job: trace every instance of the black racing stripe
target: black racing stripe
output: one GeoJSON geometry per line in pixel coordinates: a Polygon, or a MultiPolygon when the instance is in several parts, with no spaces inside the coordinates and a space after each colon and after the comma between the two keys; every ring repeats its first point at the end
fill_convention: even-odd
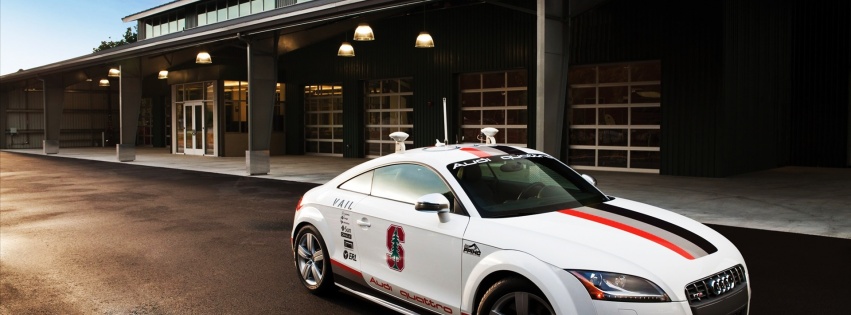
{"type": "Polygon", "coordinates": [[[526,152],[521,150],[513,147],[497,145],[498,146],[493,146],[492,148],[502,151],[508,154],[517,155],[522,155],[528,153],[526,152]]]}
{"type": "Polygon", "coordinates": [[[589,207],[619,215],[626,217],[652,225],[670,232],[683,238],[693,243],[702,249],[708,254],[711,254],[717,251],[717,248],[710,242],[698,235],[677,225],[671,223],[657,218],[627,209],[608,204],[602,203],[601,204],[591,205],[589,207]]]}

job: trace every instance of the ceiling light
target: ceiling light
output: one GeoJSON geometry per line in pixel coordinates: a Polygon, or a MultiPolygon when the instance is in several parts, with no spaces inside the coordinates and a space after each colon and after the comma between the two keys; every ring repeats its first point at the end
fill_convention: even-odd
{"type": "Polygon", "coordinates": [[[417,48],[432,48],[434,47],[434,43],[433,39],[429,33],[425,31],[423,31],[418,35],[416,39],[415,46],[417,48]]]}
{"type": "Polygon", "coordinates": [[[98,85],[103,87],[107,87],[110,86],[110,83],[108,79],[101,79],[98,85]]]}
{"type": "Polygon", "coordinates": [[[196,57],[196,63],[199,64],[211,64],[212,60],[210,54],[206,52],[199,52],[196,57]]]}
{"type": "Polygon", "coordinates": [[[120,70],[116,68],[110,68],[108,72],[108,77],[119,77],[120,75],[120,70]]]}
{"type": "Polygon", "coordinates": [[[354,50],[352,46],[349,42],[343,42],[340,47],[338,51],[337,55],[343,57],[354,57],[355,55],[354,50]]]}
{"type": "Polygon", "coordinates": [[[356,41],[371,41],[375,39],[373,31],[369,25],[365,23],[360,23],[355,31],[353,39],[356,41]]]}
{"type": "Polygon", "coordinates": [[[168,77],[168,71],[166,70],[161,70],[160,72],[159,70],[158,77],[156,78],[161,79],[167,79],[168,77]]]}

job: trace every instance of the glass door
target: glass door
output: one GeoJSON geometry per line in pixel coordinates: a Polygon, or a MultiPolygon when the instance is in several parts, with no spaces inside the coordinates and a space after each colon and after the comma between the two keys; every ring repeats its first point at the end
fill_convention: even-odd
{"type": "Polygon", "coordinates": [[[183,126],[180,126],[184,129],[183,136],[185,137],[183,142],[184,146],[184,153],[188,155],[204,155],[205,151],[206,137],[208,136],[205,117],[204,103],[200,101],[196,102],[186,102],[183,108],[183,126]]]}

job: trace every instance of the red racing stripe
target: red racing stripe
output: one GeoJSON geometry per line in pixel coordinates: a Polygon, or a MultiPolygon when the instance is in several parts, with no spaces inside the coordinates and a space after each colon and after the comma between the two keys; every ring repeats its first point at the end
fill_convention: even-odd
{"type": "Polygon", "coordinates": [[[360,278],[362,278],[362,273],[348,266],[333,259],[331,259],[332,266],[333,264],[335,268],[339,268],[355,275],[360,278]]]}
{"type": "Polygon", "coordinates": [[[475,155],[481,158],[485,158],[490,156],[492,155],[476,148],[469,147],[465,147],[460,149],[461,150],[475,155]]]}
{"type": "Polygon", "coordinates": [[[696,258],[680,247],[658,236],[628,225],[616,221],[571,209],[557,211],[558,212],[592,221],[625,231],[641,237],[654,242],[667,248],[690,260],[696,259],[696,258]]]}

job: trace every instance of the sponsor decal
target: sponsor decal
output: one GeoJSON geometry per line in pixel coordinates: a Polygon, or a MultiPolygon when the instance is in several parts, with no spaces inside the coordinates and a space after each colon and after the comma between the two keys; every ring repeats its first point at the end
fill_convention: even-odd
{"type": "Polygon", "coordinates": [[[587,207],[562,210],[558,212],[602,224],[627,232],[654,242],[673,251],[687,259],[692,260],[717,252],[717,248],[704,238],[684,228],[664,220],[627,209],[607,204],[600,204],[587,207]]]}
{"type": "Polygon", "coordinates": [[[344,249],[343,258],[347,260],[357,261],[357,257],[355,253],[354,252],[350,252],[344,249]]]}
{"type": "Polygon", "coordinates": [[[470,255],[479,256],[481,255],[481,251],[475,243],[471,244],[464,244],[463,247],[463,253],[470,254],[470,255]]]}
{"type": "Polygon", "coordinates": [[[453,309],[447,306],[444,306],[428,298],[420,296],[414,293],[410,293],[404,290],[400,290],[400,295],[410,300],[409,302],[416,302],[413,304],[419,304],[424,307],[442,311],[447,314],[453,314],[453,309]]]}
{"type": "Polygon", "coordinates": [[[386,238],[386,246],[389,252],[387,254],[386,261],[389,268],[400,272],[404,269],[405,257],[405,252],[402,244],[405,243],[405,234],[404,229],[400,226],[392,225],[387,229],[386,238]]]}
{"type": "Polygon", "coordinates": [[[371,285],[375,285],[376,286],[392,292],[393,290],[392,286],[389,284],[385,282],[377,280],[373,277],[371,277],[370,281],[369,281],[371,285]]]}
{"type": "Polygon", "coordinates": [[[341,237],[348,239],[352,239],[351,230],[351,228],[345,225],[342,225],[341,228],[341,237]]]}
{"type": "Polygon", "coordinates": [[[454,169],[467,166],[474,165],[491,162],[491,160],[487,158],[482,158],[478,159],[470,160],[454,163],[453,168],[454,169]]]}
{"type": "Polygon", "coordinates": [[[427,297],[418,295],[417,293],[408,291],[400,288],[395,288],[390,284],[374,277],[370,277],[369,284],[372,287],[381,289],[386,291],[390,294],[405,299],[406,301],[424,308],[429,309],[446,314],[453,314],[455,309],[451,307],[443,305],[439,302],[431,299],[427,297]]]}
{"type": "Polygon", "coordinates": [[[344,240],[344,248],[353,250],[354,248],[353,242],[348,240],[344,240]]]}
{"type": "Polygon", "coordinates": [[[350,213],[343,211],[340,217],[340,223],[343,224],[348,225],[349,223],[349,219],[350,213]]]}
{"type": "Polygon", "coordinates": [[[338,198],[334,198],[333,206],[341,209],[348,210],[352,210],[351,207],[353,203],[353,201],[346,200],[338,198]]]}

